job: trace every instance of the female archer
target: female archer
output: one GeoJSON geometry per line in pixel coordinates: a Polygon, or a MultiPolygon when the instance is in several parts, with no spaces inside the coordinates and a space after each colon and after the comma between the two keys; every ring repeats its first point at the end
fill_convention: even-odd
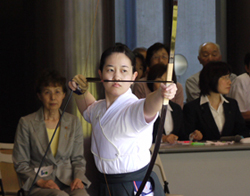
{"type": "MultiPolygon", "coordinates": [[[[152,137],[153,125],[157,117],[164,98],[171,99],[175,96],[177,88],[174,83],[167,86],[162,83],[158,90],[149,94],[145,99],[138,99],[131,91],[130,87],[137,74],[135,70],[135,56],[126,45],[121,44],[118,44],[106,50],[101,56],[100,67],[98,72],[101,79],[110,81],[103,83],[105,91],[105,99],[97,101],[88,90],[88,84],[86,78],[81,75],[77,75],[69,83],[69,87],[75,92],[78,85],[81,90],[81,95],[75,94],[76,102],[79,110],[87,122],[92,123],[92,133],[91,150],[94,156],[95,163],[101,175],[100,196],[112,195],[115,196],[132,196],[137,188],[136,183],[142,180],[147,170],[151,155],[149,150],[152,143],[152,137]],[[108,186],[104,183],[106,177],[108,186]],[[128,79],[131,82],[123,82],[128,79]]],[[[156,175],[152,172],[151,178],[155,183],[147,182],[153,186],[154,195],[161,196],[165,195],[156,175]]]]}

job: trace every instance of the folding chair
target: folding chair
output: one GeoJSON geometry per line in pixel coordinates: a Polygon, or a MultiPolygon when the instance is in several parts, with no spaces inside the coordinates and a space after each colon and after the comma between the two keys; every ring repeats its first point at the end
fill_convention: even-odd
{"type": "MultiPolygon", "coordinates": [[[[182,195],[170,194],[168,186],[167,178],[166,177],[162,163],[161,159],[160,158],[159,153],[156,158],[155,165],[157,165],[159,168],[163,182],[164,182],[163,189],[164,187],[164,192],[166,196],[184,196],[182,195]]],[[[154,145],[153,143],[150,149],[151,153],[152,153],[154,149],[154,145]]]]}

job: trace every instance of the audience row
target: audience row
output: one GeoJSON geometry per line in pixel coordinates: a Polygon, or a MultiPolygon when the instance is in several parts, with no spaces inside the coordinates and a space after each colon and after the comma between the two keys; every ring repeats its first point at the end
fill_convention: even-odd
{"type": "MultiPolygon", "coordinates": [[[[198,58],[203,67],[201,71],[188,79],[186,85],[187,101],[185,105],[182,85],[177,80],[173,71],[173,83],[169,85],[156,82],[152,83],[133,83],[133,94],[130,86],[137,76],[140,80],[162,81],[166,78],[169,55],[168,48],[160,43],[156,43],[146,50],[146,58],[139,54],[140,50],[134,51],[135,56],[126,45],[117,44],[107,49],[102,55],[98,72],[102,80],[112,80],[103,83],[105,90],[105,99],[97,101],[88,90],[88,83],[84,75],[76,75],[68,84],[69,88],[75,92],[74,97],[79,110],[86,121],[92,124],[91,150],[100,177],[99,196],[107,196],[110,190],[113,195],[127,195],[127,192],[134,193],[134,182],[142,180],[148,166],[151,155],[149,149],[155,138],[162,114],[159,112],[163,99],[169,99],[168,109],[166,114],[162,142],[174,143],[178,140],[217,140],[224,136],[239,135],[243,137],[249,137],[249,130],[246,126],[245,121],[250,119],[248,99],[249,73],[250,54],[246,55],[245,61],[247,73],[237,77],[232,74],[230,66],[226,63],[221,61],[219,46],[213,43],[206,43],[201,45],[198,58]],[[109,189],[105,184],[106,177],[111,182],[109,189]],[[122,84],[118,80],[130,80],[122,84]]],[[[85,175],[85,159],[83,155],[83,136],[81,124],[78,118],[60,109],[66,94],[66,79],[53,70],[42,74],[37,80],[36,91],[38,97],[42,104],[39,110],[20,119],[15,138],[13,153],[13,162],[23,188],[29,195],[89,195],[86,190],[90,187],[91,183],[85,175]]],[[[163,196],[164,194],[157,176],[152,171],[151,176],[153,183],[148,183],[149,187],[153,187],[154,194],[163,196]]]]}
{"type": "MultiPolygon", "coordinates": [[[[202,44],[199,48],[199,52],[198,59],[203,68],[202,70],[188,78],[185,85],[186,95],[186,104],[183,103],[184,98],[183,89],[180,83],[176,81],[175,73],[173,73],[173,82],[177,83],[177,92],[175,98],[170,101],[168,113],[166,119],[165,132],[162,138],[163,142],[175,143],[174,139],[187,140],[185,139],[204,140],[217,140],[223,136],[240,135],[245,137],[249,136],[250,109],[248,88],[250,84],[249,75],[250,57],[250,53],[246,54],[244,62],[246,71],[247,72],[237,77],[231,70],[230,65],[220,60],[222,58],[219,45],[211,42],[207,42],[202,44]],[[181,108],[175,107],[177,103],[181,108]],[[182,120],[182,112],[184,116],[182,120]],[[171,116],[169,111],[171,111],[171,116]]],[[[164,80],[168,63],[168,51],[167,47],[160,43],[156,43],[147,49],[142,48],[138,48],[133,51],[136,53],[143,51],[146,55],[145,65],[142,59],[140,66],[144,65],[144,77],[140,80],[164,80]]],[[[139,98],[143,98],[156,89],[149,83],[135,83],[132,88],[135,95],[139,98]]],[[[158,126],[159,118],[155,124],[154,135],[158,126]]]]}

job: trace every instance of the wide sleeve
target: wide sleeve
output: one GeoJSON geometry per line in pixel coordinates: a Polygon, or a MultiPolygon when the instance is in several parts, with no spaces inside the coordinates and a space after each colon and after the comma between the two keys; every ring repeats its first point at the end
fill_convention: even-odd
{"type": "MultiPolygon", "coordinates": [[[[18,176],[22,182],[23,183],[23,187],[22,188],[27,191],[29,190],[31,186],[36,174],[34,170],[30,165],[30,130],[28,124],[23,117],[22,119],[21,117],[18,124],[14,142],[13,155],[13,159],[14,167],[16,171],[18,176]]],[[[36,181],[38,181],[41,177],[40,178],[38,174],[36,181]]]]}
{"type": "Polygon", "coordinates": [[[85,177],[86,167],[86,161],[84,157],[84,145],[83,132],[81,124],[79,119],[77,118],[76,117],[76,122],[74,139],[73,148],[71,157],[71,161],[73,170],[74,179],[77,178],[81,179],[81,180],[87,187],[91,184],[90,183],[86,176],[85,177]]]}

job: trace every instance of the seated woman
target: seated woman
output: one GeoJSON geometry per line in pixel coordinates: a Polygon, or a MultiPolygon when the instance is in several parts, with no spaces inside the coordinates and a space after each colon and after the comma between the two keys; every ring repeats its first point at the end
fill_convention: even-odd
{"type": "MultiPolygon", "coordinates": [[[[186,134],[185,136],[184,125],[183,116],[181,107],[177,104],[172,101],[169,101],[169,103],[164,126],[164,131],[162,137],[162,142],[166,142],[172,144],[176,142],[176,140],[187,140],[188,138],[186,134]]],[[[155,65],[149,69],[148,76],[148,80],[164,81],[166,78],[167,71],[167,66],[163,64],[160,63],[155,65]]],[[[157,133],[158,128],[160,121],[160,113],[159,116],[155,122],[154,124],[153,135],[153,142],[154,144],[155,140],[157,133]]],[[[160,83],[147,83],[148,88],[149,88],[152,92],[156,90],[160,87],[160,83]]],[[[172,80],[176,80],[175,74],[172,80]]]]}
{"type": "Polygon", "coordinates": [[[244,137],[249,137],[249,130],[246,128],[244,120],[240,112],[237,101],[231,98],[224,97],[223,95],[228,94],[231,84],[230,77],[231,71],[230,67],[227,63],[223,62],[211,62],[204,66],[200,74],[199,81],[200,91],[201,89],[200,97],[192,101],[185,104],[183,109],[185,125],[185,129],[188,135],[195,140],[219,140],[223,136],[229,136],[240,135],[244,137]]]}
{"type": "Polygon", "coordinates": [[[77,196],[88,195],[85,189],[90,183],[85,175],[85,160],[83,154],[83,133],[81,123],[77,117],[65,112],[63,115],[47,155],[43,161],[42,167],[32,188],[31,187],[40,164],[57,125],[61,116],[61,112],[60,108],[66,93],[66,79],[60,75],[55,71],[44,71],[37,80],[36,89],[37,96],[42,103],[42,106],[39,110],[20,119],[18,124],[14,142],[13,157],[14,166],[18,176],[23,184],[22,188],[26,191],[30,191],[30,195],[40,196],[67,195],[72,195],[77,196]]]}

